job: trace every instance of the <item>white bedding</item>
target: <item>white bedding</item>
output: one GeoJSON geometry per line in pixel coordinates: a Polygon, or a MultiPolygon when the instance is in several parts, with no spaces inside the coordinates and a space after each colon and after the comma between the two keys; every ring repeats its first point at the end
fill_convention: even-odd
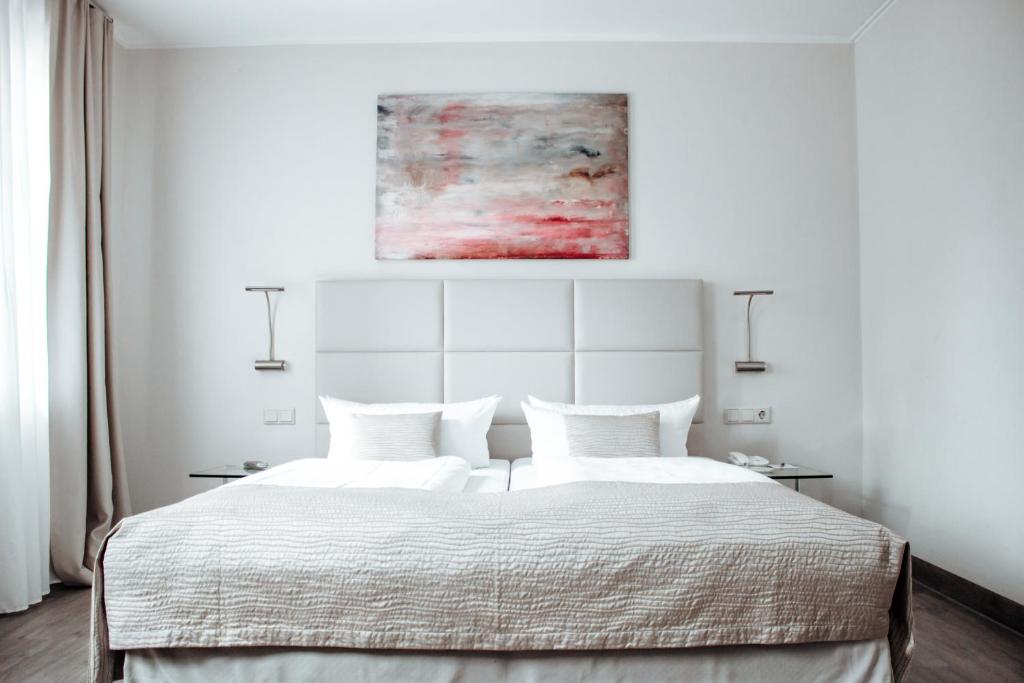
{"type": "Polygon", "coordinates": [[[463,491],[470,478],[470,465],[463,459],[452,455],[415,461],[354,460],[314,458],[295,460],[233,482],[227,486],[246,486],[261,485],[327,488],[381,488],[390,487],[455,492],[463,491]]]}
{"type": "MultiPolygon", "coordinates": [[[[905,542],[884,528],[757,477],[751,482],[670,485],[613,481],[584,481],[514,492],[479,495],[388,487],[343,489],[290,486],[228,485],[165,507],[123,519],[98,550],[94,580],[92,674],[94,683],[109,683],[118,666],[118,652],[140,648],[313,647],[431,650],[525,651],[647,649],[790,644],[889,639],[893,670],[902,682],[912,650],[908,550],[905,542]]],[[[688,468],[718,468],[721,476],[748,477],[751,473],[693,459],[688,468]]]]}
{"type": "Polygon", "coordinates": [[[640,483],[732,483],[773,481],[763,475],[745,468],[702,457],[684,457],[612,458],[562,457],[534,463],[531,458],[516,459],[511,465],[510,490],[514,491],[584,481],[614,481],[640,483]]]}
{"type": "Polygon", "coordinates": [[[466,492],[483,493],[504,492],[508,491],[510,478],[510,461],[502,459],[490,459],[488,467],[472,469],[463,491],[466,492]]]}

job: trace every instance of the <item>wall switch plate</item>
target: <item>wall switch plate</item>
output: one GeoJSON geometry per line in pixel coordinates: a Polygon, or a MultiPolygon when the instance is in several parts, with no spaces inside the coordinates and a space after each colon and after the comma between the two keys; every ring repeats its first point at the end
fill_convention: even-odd
{"type": "Polygon", "coordinates": [[[263,409],[263,423],[266,425],[294,425],[296,413],[294,408],[289,409],[263,409]]]}
{"type": "Polygon", "coordinates": [[[761,408],[729,408],[724,410],[724,424],[767,424],[771,423],[771,407],[763,407],[761,408]]]}

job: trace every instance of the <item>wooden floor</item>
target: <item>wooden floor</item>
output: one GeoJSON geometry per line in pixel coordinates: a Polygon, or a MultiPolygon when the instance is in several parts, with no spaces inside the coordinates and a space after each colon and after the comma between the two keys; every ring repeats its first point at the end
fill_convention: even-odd
{"type": "MultiPolygon", "coordinates": [[[[1024,636],[1014,633],[919,585],[915,585],[915,633],[916,649],[911,667],[911,681],[923,683],[975,681],[989,683],[1024,681],[1024,636]]],[[[0,616],[0,680],[23,683],[79,683],[86,680],[88,658],[89,614],[89,590],[58,588],[39,605],[19,614],[0,616]]]]}

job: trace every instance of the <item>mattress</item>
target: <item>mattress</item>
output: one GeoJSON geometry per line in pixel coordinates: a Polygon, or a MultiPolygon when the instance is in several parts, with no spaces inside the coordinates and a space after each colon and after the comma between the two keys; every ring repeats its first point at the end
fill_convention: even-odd
{"type": "Polygon", "coordinates": [[[509,490],[510,474],[511,463],[507,460],[499,459],[490,459],[488,468],[480,468],[472,470],[463,490],[465,492],[483,493],[496,492],[504,492],[509,490]]]}
{"type": "Polygon", "coordinates": [[[457,492],[504,492],[508,490],[510,461],[498,459],[490,460],[487,468],[470,469],[465,460],[450,455],[436,458],[409,462],[362,460],[346,461],[334,461],[323,458],[310,458],[291,461],[226,485],[231,487],[265,485],[325,488],[382,488],[395,487],[457,492]]]}
{"type": "Polygon", "coordinates": [[[325,683],[339,680],[338,672],[345,671],[345,680],[354,683],[390,683],[394,681],[444,683],[539,683],[545,681],[586,681],[590,683],[705,681],[764,681],[794,683],[834,682],[839,683],[887,683],[892,680],[888,643],[884,638],[864,641],[775,646],[704,647],[684,650],[527,653],[415,652],[291,648],[141,649],[127,652],[124,674],[126,683],[238,681],[325,683]]]}
{"type": "Polygon", "coordinates": [[[773,480],[748,468],[733,465],[704,457],[686,456],[682,457],[634,457],[612,458],[578,457],[553,459],[540,465],[534,463],[532,458],[521,458],[514,461],[510,469],[510,491],[517,491],[574,482],[614,481],[640,483],[723,484],[732,483],[778,483],[773,480]]]}

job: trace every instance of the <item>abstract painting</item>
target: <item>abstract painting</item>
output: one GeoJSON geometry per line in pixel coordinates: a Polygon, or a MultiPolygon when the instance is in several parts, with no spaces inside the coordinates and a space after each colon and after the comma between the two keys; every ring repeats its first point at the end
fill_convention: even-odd
{"type": "Polygon", "coordinates": [[[377,108],[376,255],[378,259],[627,259],[629,255],[627,96],[622,94],[380,95],[377,108]]]}

